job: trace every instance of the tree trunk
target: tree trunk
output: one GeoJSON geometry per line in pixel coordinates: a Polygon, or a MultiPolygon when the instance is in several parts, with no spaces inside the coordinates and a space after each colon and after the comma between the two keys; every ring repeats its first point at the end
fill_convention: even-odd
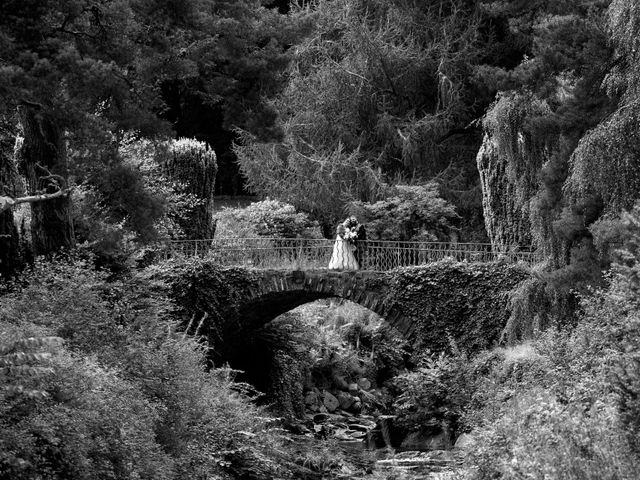
{"type": "Polygon", "coordinates": [[[5,279],[10,278],[19,270],[22,265],[22,256],[20,250],[19,235],[13,219],[13,214],[10,209],[0,214],[0,279],[5,279]]]}
{"type": "MultiPolygon", "coordinates": [[[[19,113],[23,129],[24,141],[20,154],[19,168],[27,180],[28,194],[45,193],[53,193],[66,187],[66,147],[63,132],[53,119],[40,109],[32,106],[20,106],[19,113]]],[[[31,204],[31,228],[34,253],[38,255],[48,254],[64,249],[69,249],[75,247],[75,241],[71,213],[71,201],[68,195],[56,199],[31,204]]]]}
{"type": "MultiPolygon", "coordinates": [[[[0,278],[9,278],[20,269],[23,264],[23,256],[21,251],[19,233],[14,221],[13,210],[10,208],[0,213],[0,278]]],[[[17,196],[18,173],[14,163],[13,154],[15,139],[9,125],[5,123],[5,119],[0,118],[0,195],[17,196]]]]}

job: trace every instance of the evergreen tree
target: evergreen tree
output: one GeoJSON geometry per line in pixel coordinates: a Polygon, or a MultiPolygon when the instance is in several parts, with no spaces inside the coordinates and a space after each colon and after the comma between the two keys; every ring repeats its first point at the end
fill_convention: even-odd
{"type": "Polygon", "coordinates": [[[217,165],[215,152],[202,142],[184,138],[173,142],[169,146],[169,150],[163,163],[164,170],[169,178],[182,184],[184,192],[194,196],[198,203],[185,217],[177,220],[188,239],[210,239],[214,237],[215,231],[215,224],[213,206],[215,180],[217,165]]]}
{"type": "Polygon", "coordinates": [[[442,191],[477,221],[480,209],[477,174],[473,160],[479,141],[476,130],[467,127],[474,117],[476,97],[471,87],[472,66],[478,58],[480,20],[475,2],[464,0],[414,2],[367,0],[316,1],[298,9],[293,14],[300,24],[310,23],[313,28],[305,40],[297,45],[288,83],[276,103],[284,128],[284,139],[279,143],[266,144],[259,138],[242,137],[245,143],[236,151],[250,187],[259,194],[273,195],[314,214],[323,224],[332,223],[343,213],[341,205],[350,200],[371,202],[380,199],[380,180],[409,175],[423,182],[434,178],[442,186],[442,191]],[[322,193],[308,195],[311,178],[322,193]]]}
{"type": "MultiPolygon", "coordinates": [[[[9,1],[0,4],[0,48],[3,52],[3,68],[0,74],[0,111],[10,113],[18,109],[24,140],[20,155],[21,172],[26,176],[30,193],[66,192],[78,164],[110,162],[117,153],[118,142],[124,132],[134,130],[145,137],[169,134],[171,125],[159,116],[167,113],[162,91],[168,85],[186,85],[187,90],[203,97],[205,103],[219,105],[224,111],[228,124],[258,129],[270,128],[264,118],[273,117],[263,96],[279,82],[279,73],[288,61],[279,38],[287,34],[287,29],[278,24],[278,14],[264,9],[258,0],[188,0],[180,2],[125,0],[102,2],[90,0],[9,1]]],[[[62,195],[54,200],[32,204],[32,227],[35,251],[40,254],[74,246],[69,195],[62,195]]],[[[108,175],[109,169],[106,165],[103,174],[108,175]]]]}

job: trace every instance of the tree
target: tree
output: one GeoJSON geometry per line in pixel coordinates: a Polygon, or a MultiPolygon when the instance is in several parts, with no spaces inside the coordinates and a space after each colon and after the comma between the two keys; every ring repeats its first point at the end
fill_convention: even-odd
{"type": "Polygon", "coordinates": [[[640,32],[640,7],[634,2],[623,0],[614,0],[609,9],[609,30],[618,56],[605,80],[608,94],[615,98],[620,97],[616,110],[583,137],[571,157],[569,175],[566,186],[571,202],[576,203],[592,198],[602,203],[605,214],[617,214],[624,210],[631,208],[640,196],[640,176],[638,172],[640,165],[640,150],[638,146],[640,139],[640,76],[637,71],[640,66],[640,42],[637,37],[640,32]]]}
{"type": "Polygon", "coordinates": [[[215,152],[205,144],[191,139],[182,138],[169,144],[168,151],[163,162],[163,168],[169,178],[183,185],[182,191],[195,197],[199,203],[183,219],[177,219],[188,239],[210,239],[214,237],[215,231],[215,225],[213,203],[217,165],[215,152]]]}
{"type": "Polygon", "coordinates": [[[512,298],[514,308],[511,323],[528,332],[554,324],[566,325],[576,321],[576,294],[603,282],[602,271],[610,265],[609,245],[616,242],[615,218],[620,209],[629,207],[638,193],[638,180],[634,167],[637,154],[637,112],[633,104],[634,65],[638,11],[634,2],[594,0],[583,2],[513,1],[487,2],[488,14],[497,19],[509,19],[510,35],[522,45],[522,57],[516,65],[484,65],[477,71],[482,82],[504,91],[485,117],[485,142],[478,158],[478,165],[484,178],[483,187],[486,220],[492,241],[507,235],[524,243],[529,239],[547,256],[544,273],[522,286],[512,298]],[[528,210],[527,218],[513,219],[528,210]]]}
{"type": "Polygon", "coordinates": [[[326,227],[344,214],[343,207],[347,201],[377,201],[383,177],[412,176],[441,183],[442,190],[473,211],[480,211],[479,196],[459,194],[476,190],[478,183],[473,160],[479,139],[474,130],[466,128],[473,117],[473,95],[469,89],[472,63],[476,62],[479,20],[474,2],[463,0],[413,2],[368,0],[315,1],[294,11],[297,22],[313,24],[313,30],[296,48],[287,86],[274,102],[283,121],[284,139],[278,144],[242,137],[242,147],[236,150],[241,167],[253,191],[281,199],[313,213],[326,227]],[[311,182],[321,187],[311,192],[311,182]],[[260,166],[259,158],[268,158],[260,166]]]}
{"type": "MultiPolygon", "coordinates": [[[[3,68],[0,74],[0,112],[12,112],[19,107],[24,139],[20,162],[21,170],[28,180],[29,193],[63,191],[79,158],[84,162],[99,162],[114,155],[123,132],[134,130],[146,137],[170,133],[169,124],[158,117],[165,111],[162,88],[171,84],[195,85],[207,103],[222,105],[231,123],[256,127],[262,123],[258,109],[267,105],[262,96],[278,78],[278,74],[288,59],[278,40],[286,31],[273,21],[263,28],[252,31],[265,11],[258,0],[225,1],[221,0],[189,0],[181,2],[122,0],[103,2],[94,0],[11,1],[0,4],[0,47],[3,52],[3,68]],[[69,147],[76,153],[70,159],[69,147]],[[247,41],[242,35],[252,32],[247,41]]],[[[70,197],[65,196],[33,206],[32,229],[36,254],[73,246],[74,238],[70,214],[70,197]]],[[[277,18],[275,11],[269,18],[277,18]]]]}
{"type": "Polygon", "coordinates": [[[395,240],[406,241],[410,240],[435,241],[450,241],[458,236],[456,226],[460,222],[453,206],[439,196],[437,184],[432,183],[425,185],[396,185],[389,188],[383,199],[374,203],[354,202],[349,206],[350,213],[354,215],[363,223],[367,225],[368,238],[374,240],[395,240]]]}
{"type": "Polygon", "coordinates": [[[13,154],[15,141],[10,122],[4,117],[0,117],[0,277],[6,277],[12,274],[23,262],[20,254],[19,235],[17,227],[14,221],[13,211],[9,208],[3,208],[3,200],[18,196],[19,192],[18,173],[14,163],[13,154]]]}
{"type": "Polygon", "coordinates": [[[254,134],[262,141],[279,140],[283,134],[276,110],[271,100],[286,85],[287,71],[293,52],[292,45],[299,43],[299,38],[308,28],[307,23],[294,21],[291,17],[260,7],[261,3],[270,8],[277,5],[282,12],[289,2],[285,0],[273,2],[255,0],[217,1],[219,18],[212,30],[216,35],[201,49],[198,61],[198,75],[162,83],[162,93],[168,109],[161,115],[173,124],[178,137],[193,138],[207,143],[216,151],[219,169],[216,181],[216,195],[237,195],[244,192],[244,180],[241,175],[231,146],[237,139],[234,129],[241,128],[254,134]]]}
{"type": "Polygon", "coordinates": [[[515,64],[503,61],[493,61],[477,68],[477,81],[501,92],[496,102],[489,108],[484,121],[485,139],[478,157],[478,167],[483,178],[485,218],[491,240],[497,243],[507,240],[525,244],[533,243],[551,257],[556,266],[569,262],[571,247],[580,244],[580,238],[562,233],[562,221],[555,226],[567,204],[563,189],[569,168],[569,160],[581,137],[611,111],[611,101],[600,87],[606,75],[612,53],[606,33],[605,24],[606,1],[568,2],[501,0],[484,3],[486,14],[496,23],[508,21],[511,44],[520,45],[520,57],[515,64]],[[512,190],[515,195],[505,195],[512,190]]]}
{"type": "Polygon", "coordinates": [[[260,143],[247,134],[242,134],[240,143],[234,147],[242,173],[246,176],[249,187],[257,194],[267,197],[272,197],[291,204],[301,211],[310,213],[321,225],[326,236],[332,236],[337,222],[345,215],[345,205],[350,201],[377,201],[381,183],[380,173],[364,160],[359,150],[348,154],[340,143],[331,151],[318,150],[307,154],[298,150],[290,142],[276,143],[260,143]]]}

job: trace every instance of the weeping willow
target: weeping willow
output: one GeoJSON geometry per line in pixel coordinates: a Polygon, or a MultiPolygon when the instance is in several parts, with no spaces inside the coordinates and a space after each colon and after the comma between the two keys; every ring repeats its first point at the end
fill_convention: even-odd
{"type": "Polygon", "coordinates": [[[493,243],[528,245],[534,241],[536,236],[532,234],[531,202],[538,192],[540,184],[540,172],[558,136],[539,130],[535,120],[550,115],[550,107],[531,93],[510,92],[501,94],[484,118],[485,139],[477,157],[478,168],[483,188],[483,201],[486,228],[493,243]]]}
{"type": "Polygon", "coordinates": [[[609,9],[609,32],[617,47],[618,60],[610,73],[605,80],[605,86],[611,95],[620,96],[620,103],[616,111],[582,138],[570,161],[570,175],[564,189],[573,203],[589,199],[595,199],[603,204],[605,214],[618,213],[623,210],[630,209],[640,196],[640,5],[634,0],[614,0],[609,9]]]}
{"type": "Polygon", "coordinates": [[[591,131],[581,140],[570,161],[570,175],[565,187],[568,198],[573,202],[582,202],[592,199],[604,205],[604,213],[615,213],[631,208],[640,195],[640,102],[636,100],[620,108],[608,119],[591,131]]]}

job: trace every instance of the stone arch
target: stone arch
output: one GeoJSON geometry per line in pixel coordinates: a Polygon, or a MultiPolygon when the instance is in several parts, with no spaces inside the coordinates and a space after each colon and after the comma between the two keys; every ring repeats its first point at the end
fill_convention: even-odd
{"type": "Polygon", "coordinates": [[[387,286],[382,274],[370,272],[347,271],[335,272],[323,270],[324,271],[268,271],[262,272],[256,286],[247,290],[247,295],[239,301],[239,307],[234,315],[238,320],[238,335],[242,330],[259,328],[284,313],[304,304],[321,299],[335,297],[351,301],[376,313],[393,328],[405,336],[411,333],[410,324],[403,316],[400,306],[387,296],[387,286]]]}
{"type": "Polygon", "coordinates": [[[151,273],[170,287],[169,295],[174,299],[185,323],[187,333],[206,337],[212,354],[223,358],[226,351],[242,348],[242,334],[264,325],[281,314],[298,306],[321,298],[336,297],[350,300],[378,314],[416,348],[426,348],[432,351],[443,351],[450,348],[452,338],[462,348],[470,352],[489,347],[497,342],[509,316],[509,292],[531,275],[527,269],[517,265],[493,263],[438,262],[418,267],[409,267],[385,272],[309,270],[301,271],[247,269],[240,267],[222,267],[210,261],[176,263],[151,273]]]}

